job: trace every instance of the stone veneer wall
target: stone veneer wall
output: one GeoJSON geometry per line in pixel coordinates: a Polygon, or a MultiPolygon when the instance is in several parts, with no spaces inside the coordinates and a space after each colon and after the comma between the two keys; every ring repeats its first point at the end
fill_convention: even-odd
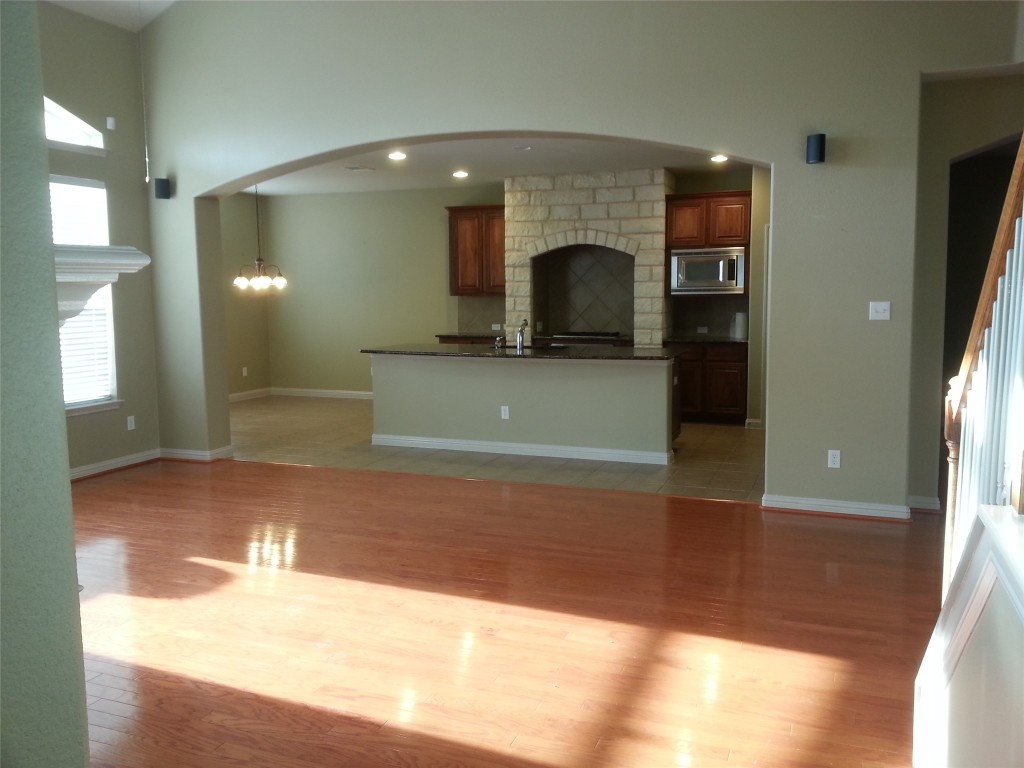
{"type": "Polygon", "coordinates": [[[621,172],[599,172],[546,176],[511,177],[505,180],[505,263],[506,285],[505,311],[506,333],[511,339],[525,317],[533,328],[532,305],[531,258],[554,249],[577,244],[595,244],[620,250],[634,257],[634,345],[640,347],[661,347],[666,332],[665,261],[665,195],[672,193],[672,174],[662,168],[621,172]]]}

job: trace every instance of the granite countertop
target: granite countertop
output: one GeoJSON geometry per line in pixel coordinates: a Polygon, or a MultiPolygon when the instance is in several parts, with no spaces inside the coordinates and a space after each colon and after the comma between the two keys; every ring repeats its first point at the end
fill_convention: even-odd
{"type": "Polygon", "coordinates": [[[747,343],[747,339],[740,339],[724,334],[677,334],[665,339],[665,343],[682,343],[703,342],[726,343],[747,343]]]}
{"type": "Polygon", "coordinates": [[[506,359],[594,360],[653,361],[670,361],[676,356],[671,350],[663,348],[642,348],[587,344],[577,345],[557,345],[525,348],[522,353],[517,353],[514,345],[497,349],[492,346],[478,345],[434,344],[419,343],[403,345],[361,349],[361,353],[455,357],[506,359]]]}

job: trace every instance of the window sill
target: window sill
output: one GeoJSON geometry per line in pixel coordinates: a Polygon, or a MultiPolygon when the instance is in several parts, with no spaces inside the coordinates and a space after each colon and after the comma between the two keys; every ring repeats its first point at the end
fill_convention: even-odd
{"type": "Polygon", "coordinates": [[[104,147],[97,147],[85,145],[69,143],[51,139],[47,139],[47,144],[49,149],[53,149],[88,155],[103,157],[107,157],[109,153],[108,149],[104,147]]]}
{"type": "Polygon", "coordinates": [[[77,416],[120,409],[125,401],[117,399],[105,399],[65,405],[65,412],[67,417],[77,416]]]}

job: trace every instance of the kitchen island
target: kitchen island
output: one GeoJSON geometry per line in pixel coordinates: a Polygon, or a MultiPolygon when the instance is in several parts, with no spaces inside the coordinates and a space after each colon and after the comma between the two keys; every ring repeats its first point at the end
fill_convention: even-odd
{"type": "Polygon", "coordinates": [[[666,349],[581,345],[558,345],[525,349],[518,353],[514,347],[496,348],[479,345],[417,344],[360,350],[371,356],[374,410],[373,444],[668,465],[671,459],[674,352],[666,349]]]}

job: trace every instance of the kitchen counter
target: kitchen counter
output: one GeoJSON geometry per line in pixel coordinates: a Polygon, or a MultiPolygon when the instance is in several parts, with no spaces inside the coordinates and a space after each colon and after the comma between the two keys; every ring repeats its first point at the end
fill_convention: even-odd
{"type": "Polygon", "coordinates": [[[726,334],[686,334],[682,335],[675,335],[664,340],[666,344],[681,343],[698,343],[702,342],[709,343],[748,343],[746,338],[741,339],[735,338],[726,334]]]}
{"type": "Polygon", "coordinates": [[[641,348],[591,344],[563,345],[558,344],[528,347],[518,354],[514,345],[498,349],[492,346],[469,344],[427,344],[423,343],[361,349],[362,353],[386,355],[407,355],[501,359],[519,359],[571,360],[640,361],[670,361],[676,356],[672,350],[664,348],[641,348]]]}
{"type": "Polygon", "coordinates": [[[373,384],[373,444],[382,445],[667,465],[671,461],[674,351],[667,349],[580,345],[528,348],[518,355],[514,347],[499,349],[485,345],[411,344],[361,350],[370,355],[373,384]]]}

